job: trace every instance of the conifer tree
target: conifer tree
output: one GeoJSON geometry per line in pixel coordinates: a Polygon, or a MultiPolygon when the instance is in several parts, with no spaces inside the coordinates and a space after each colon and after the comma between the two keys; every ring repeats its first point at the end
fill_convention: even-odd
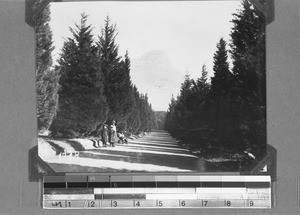
{"type": "Polygon", "coordinates": [[[260,103],[265,104],[265,33],[265,20],[263,15],[258,12],[248,0],[243,0],[242,9],[235,14],[232,22],[234,25],[231,34],[232,41],[231,46],[231,53],[233,60],[233,74],[238,78],[238,87],[239,93],[243,98],[252,99],[256,98],[260,103]]]}
{"type": "Polygon", "coordinates": [[[224,39],[222,37],[217,45],[217,50],[213,58],[214,65],[213,68],[214,72],[214,76],[211,79],[211,90],[213,95],[214,93],[214,96],[220,96],[220,94],[229,93],[231,86],[232,82],[231,84],[232,75],[229,70],[228,56],[226,46],[227,45],[224,39]]]}
{"type": "Polygon", "coordinates": [[[231,36],[232,40],[231,45],[231,53],[233,60],[233,73],[236,79],[236,87],[234,95],[237,105],[236,111],[238,114],[238,123],[240,128],[245,128],[238,131],[244,135],[242,135],[243,142],[248,142],[248,147],[250,145],[257,148],[261,148],[257,151],[265,152],[266,142],[266,81],[265,58],[265,19],[263,15],[255,9],[255,7],[247,0],[243,0],[242,9],[235,14],[232,21],[233,25],[231,36]]]}
{"type": "Polygon", "coordinates": [[[232,110],[230,96],[231,98],[233,80],[233,76],[229,69],[228,56],[226,46],[227,45],[223,38],[221,38],[217,45],[217,50],[215,53],[213,58],[214,62],[213,71],[214,69],[214,75],[211,80],[211,90],[209,98],[211,114],[211,120],[214,122],[213,127],[216,131],[218,135],[219,140],[218,145],[227,145],[227,147],[232,147],[234,144],[232,133],[231,131],[235,125],[234,118],[232,118],[232,110]]]}
{"type": "Polygon", "coordinates": [[[139,128],[138,133],[140,133],[147,130],[147,125],[148,119],[146,106],[147,104],[147,94],[143,95],[145,94],[140,94],[139,103],[139,110],[140,114],[141,124],[139,128]]]}
{"type": "Polygon", "coordinates": [[[175,118],[176,109],[175,111],[176,105],[176,101],[173,95],[172,96],[170,102],[169,107],[167,111],[165,123],[165,128],[168,132],[169,131],[172,135],[173,133],[176,129],[176,125],[178,125],[175,118]]]}
{"type": "Polygon", "coordinates": [[[194,103],[192,120],[194,124],[194,127],[198,127],[205,126],[210,123],[208,118],[207,120],[208,113],[207,109],[205,106],[208,95],[210,91],[210,85],[207,80],[207,75],[208,73],[204,64],[202,67],[201,77],[197,79],[192,89],[193,93],[193,97],[194,103]]]}
{"type": "Polygon", "coordinates": [[[233,72],[229,69],[227,45],[225,41],[221,38],[217,45],[217,50],[213,57],[214,63],[214,75],[211,79],[211,84],[207,84],[207,72],[204,66],[202,69],[202,77],[194,81],[187,76],[182,84],[180,94],[177,99],[172,98],[166,116],[165,128],[174,136],[185,142],[198,144],[198,146],[204,146],[201,142],[206,142],[211,145],[236,152],[244,150],[250,146],[253,149],[258,149],[252,151],[256,156],[262,151],[264,154],[266,145],[265,138],[266,133],[265,112],[265,32],[264,17],[256,11],[249,1],[245,0],[242,5],[242,9],[237,12],[232,20],[233,26],[231,34],[231,54],[233,62],[233,72]]]}
{"type": "Polygon", "coordinates": [[[145,131],[149,132],[153,130],[153,129],[157,129],[158,126],[156,117],[155,112],[152,108],[152,106],[147,100],[147,113],[148,117],[147,130],[145,131]]]}
{"type": "Polygon", "coordinates": [[[195,104],[194,109],[196,109],[202,106],[205,100],[210,89],[210,85],[207,80],[207,76],[208,72],[207,73],[206,67],[204,64],[202,67],[201,77],[197,79],[192,88],[193,93],[195,96],[195,104]]]}
{"type": "Polygon", "coordinates": [[[180,94],[178,99],[179,103],[187,110],[183,110],[183,111],[187,111],[192,109],[193,103],[192,99],[191,101],[192,92],[192,88],[194,84],[194,80],[190,78],[190,76],[189,75],[185,75],[185,79],[184,81],[181,85],[180,94]]]}
{"type": "Polygon", "coordinates": [[[201,76],[197,81],[197,83],[204,85],[202,86],[205,87],[203,86],[207,87],[209,86],[207,82],[207,77],[208,73],[206,69],[206,65],[204,64],[203,63],[202,69],[201,76]]]}
{"type": "Polygon", "coordinates": [[[57,135],[69,136],[73,137],[78,136],[86,136],[97,129],[101,123],[105,122],[107,118],[107,105],[106,100],[103,94],[103,77],[96,53],[97,49],[94,44],[91,25],[87,25],[87,16],[82,13],[80,24],[76,24],[76,28],[69,28],[72,33],[72,37],[67,39],[64,44],[60,58],[58,67],[61,73],[60,83],[61,87],[59,91],[59,111],[51,127],[52,131],[57,135]]]}
{"type": "Polygon", "coordinates": [[[50,9],[48,5],[36,19],[35,31],[36,35],[36,79],[37,101],[37,111],[38,127],[38,131],[48,130],[55,116],[56,116],[58,100],[58,95],[57,93],[59,85],[58,84],[59,77],[58,72],[54,69],[52,65],[53,63],[51,55],[53,50],[54,50],[52,38],[52,33],[49,25],[50,17],[50,9]]]}
{"type": "Polygon", "coordinates": [[[139,93],[136,87],[137,86],[132,86],[133,105],[133,108],[126,122],[127,122],[127,127],[128,131],[129,131],[136,134],[139,129],[141,125],[141,121],[139,105],[139,93]]]}
{"type": "Polygon", "coordinates": [[[122,107],[119,111],[119,115],[123,116],[122,117],[122,121],[125,122],[128,118],[133,109],[133,99],[132,84],[130,76],[130,60],[129,55],[127,50],[124,58],[125,59],[121,61],[121,68],[118,74],[119,80],[120,78],[119,84],[118,86],[120,90],[118,94],[119,99],[120,98],[119,103],[120,101],[119,105],[122,107]]]}
{"type": "Polygon", "coordinates": [[[107,17],[98,42],[98,55],[100,62],[101,68],[103,72],[104,76],[104,93],[106,97],[109,107],[109,116],[108,121],[116,120],[118,124],[126,123],[126,119],[127,120],[132,110],[133,104],[132,99],[130,73],[130,62],[129,57],[127,52],[123,61],[118,54],[118,47],[115,42],[115,38],[117,34],[116,29],[116,25],[111,24],[110,18],[107,17]]]}

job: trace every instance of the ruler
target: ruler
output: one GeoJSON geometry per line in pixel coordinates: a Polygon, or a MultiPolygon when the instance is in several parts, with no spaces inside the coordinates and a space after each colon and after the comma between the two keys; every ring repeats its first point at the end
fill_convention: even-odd
{"type": "Polygon", "coordinates": [[[126,175],[67,175],[63,176],[45,176],[43,180],[43,209],[103,209],[126,208],[130,209],[137,208],[259,208],[266,209],[271,208],[271,181],[270,176],[239,176],[177,175],[126,175]]]}

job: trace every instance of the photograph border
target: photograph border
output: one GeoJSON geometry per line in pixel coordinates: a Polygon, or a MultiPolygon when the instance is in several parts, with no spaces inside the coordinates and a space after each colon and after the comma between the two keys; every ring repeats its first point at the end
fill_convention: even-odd
{"type": "MultiPolygon", "coordinates": [[[[35,18],[42,12],[44,8],[52,2],[96,2],[96,1],[100,2],[102,0],[41,0],[37,4],[38,0],[26,0],[25,9],[25,20],[28,25],[34,28],[35,24],[35,18]]],[[[268,144],[268,140],[266,140],[267,150],[266,155],[262,161],[251,171],[244,173],[247,174],[258,174],[263,167],[267,165],[272,167],[268,169],[268,174],[270,173],[272,175],[272,179],[276,179],[276,158],[277,154],[276,149],[268,144]]],[[[275,17],[274,10],[274,0],[267,0],[265,5],[258,0],[248,0],[265,16],[266,26],[270,24],[274,21],[275,17]]],[[[38,146],[34,146],[36,147],[31,148],[29,152],[30,158],[29,163],[30,177],[31,181],[35,181],[41,178],[43,174],[38,173],[35,163],[42,160],[35,154],[38,146]]],[[[167,175],[174,174],[185,174],[187,173],[173,172],[150,172],[136,173],[124,172],[126,173],[118,172],[96,172],[95,174],[108,175],[115,175],[138,174],[148,174],[152,175],[159,174],[167,175]]],[[[188,174],[222,174],[235,174],[228,172],[196,172],[188,174]]],[[[51,173],[50,170],[50,174],[61,175],[64,173],[51,173]]],[[[198,1],[211,1],[209,0],[195,0],[198,1]]],[[[47,168],[48,164],[44,163],[45,168],[47,168]]],[[[73,172],[66,172],[63,174],[69,174],[73,172]]],[[[81,174],[88,174],[88,172],[85,172],[81,174]]],[[[151,2],[146,0],[145,2],[151,2]]],[[[123,2],[127,2],[126,0],[123,2]]],[[[267,34],[266,39],[267,41],[267,34]]],[[[164,0],[162,1],[168,1],[164,0]]]]}

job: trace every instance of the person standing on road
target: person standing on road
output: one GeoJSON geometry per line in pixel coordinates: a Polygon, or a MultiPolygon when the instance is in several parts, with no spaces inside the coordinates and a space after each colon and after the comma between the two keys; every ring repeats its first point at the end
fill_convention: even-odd
{"type": "Polygon", "coordinates": [[[115,143],[117,140],[117,134],[116,125],[115,125],[116,123],[114,119],[112,122],[112,125],[110,127],[110,132],[109,136],[110,138],[109,142],[110,140],[110,145],[111,147],[115,147],[115,143]]]}
{"type": "Polygon", "coordinates": [[[103,144],[104,147],[107,147],[108,137],[108,128],[106,124],[104,124],[103,127],[101,134],[101,137],[103,144]]]}

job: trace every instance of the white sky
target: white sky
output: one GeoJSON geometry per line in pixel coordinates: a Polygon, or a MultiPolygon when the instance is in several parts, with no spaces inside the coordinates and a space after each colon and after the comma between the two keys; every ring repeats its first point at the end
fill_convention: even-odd
{"type": "Polygon", "coordinates": [[[75,2],[51,3],[51,20],[50,25],[52,30],[55,49],[54,54],[56,59],[62,47],[65,38],[70,37],[69,27],[74,27],[74,24],[79,22],[81,13],[84,12],[88,15],[88,23],[94,27],[93,34],[97,36],[100,35],[100,29],[104,24],[104,20],[108,14],[111,21],[117,25],[118,33],[116,41],[119,46],[119,54],[124,55],[127,49],[132,60],[152,50],[163,50],[168,56],[175,69],[180,70],[184,75],[187,70],[192,78],[196,78],[201,75],[202,65],[206,64],[209,75],[213,74],[213,56],[216,50],[216,45],[222,36],[229,43],[229,36],[232,25],[232,14],[240,8],[241,2],[237,0],[233,1],[168,1],[138,2],[134,1],[130,2],[123,1],[95,2],[75,2]]]}

